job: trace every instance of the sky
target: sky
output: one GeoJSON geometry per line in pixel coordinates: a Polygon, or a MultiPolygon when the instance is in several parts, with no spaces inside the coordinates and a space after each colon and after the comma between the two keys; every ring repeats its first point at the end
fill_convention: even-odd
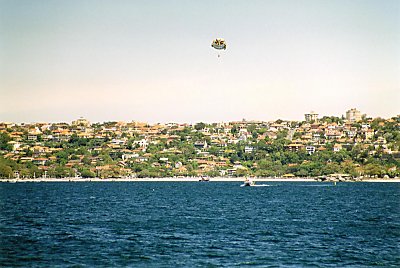
{"type": "Polygon", "coordinates": [[[107,1],[95,0],[43,1],[0,0],[0,122],[67,122],[83,117],[92,122],[117,121],[140,121],[152,123],[179,122],[183,123],[232,121],[237,120],[304,120],[304,114],[314,110],[322,116],[342,116],[349,109],[356,108],[368,116],[389,118],[400,114],[400,1],[394,0],[333,0],[329,1],[297,0],[225,0],[180,0],[147,0],[107,1]],[[219,37],[227,41],[227,49],[220,53],[211,47],[212,40],[219,37]]]}

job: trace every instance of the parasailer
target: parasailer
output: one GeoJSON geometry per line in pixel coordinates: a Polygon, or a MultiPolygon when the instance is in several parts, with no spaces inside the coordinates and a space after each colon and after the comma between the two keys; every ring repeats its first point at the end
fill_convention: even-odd
{"type": "MultiPolygon", "coordinates": [[[[216,39],[212,41],[211,47],[213,47],[215,49],[219,51],[222,50],[226,50],[226,43],[224,39],[222,38],[216,38],[216,39]]],[[[218,52],[218,57],[220,57],[220,55],[218,52]]]]}
{"type": "Polygon", "coordinates": [[[218,50],[222,50],[222,49],[226,50],[226,43],[224,39],[222,38],[218,38],[214,40],[213,39],[211,46],[216,49],[218,50]]]}

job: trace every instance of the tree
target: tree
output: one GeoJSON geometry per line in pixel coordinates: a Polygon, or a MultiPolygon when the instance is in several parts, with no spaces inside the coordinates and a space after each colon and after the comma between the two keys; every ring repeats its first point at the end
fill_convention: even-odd
{"type": "Polygon", "coordinates": [[[64,150],[62,151],[60,151],[56,153],[57,161],[57,163],[62,164],[64,164],[68,162],[68,153],[64,150]]]}
{"type": "Polygon", "coordinates": [[[57,165],[56,167],[50,170],[49,171],[49,175],[56,178],[72,177],[74,174],[73,170],[64,166],[60,165],[57,165]]]}
{"type": "Polygon", "coordinates": [[[253,132],[256,130],[256,125],[255,124],[251,124],[247,126],[247,131],[252,133],[253,132]]]}
{"type": "Polygon", "coordinates": [[[345,160],[340,164],[342,172],[348,174],[349,174],[353,177],[357,177],[357,175],[358,175],[356,170],[356,166],[352,160],[345,160]]]}
{"type": "Polygon", "coordinates": [[[0,163],[0,178],[8,178],[12,176],[12,168],[9,166],[2,163],[0,163]]]}
{"type": "Polygon", "coordinates": [[[10,141],[11,141],[11,139],[9,135],[5,133],[0,133],[0,150],[2,150],[11,151],[12,149],[12,145],[7,143],[10,141]]]}
{"type": "Polygon", "coordinates": [[[199,123],[197,123],[194,127],[195,129],[199,131],[200,130],[204,129],[206,125],[205,123],[201,122],[199,123]]]}
{"type": "Polygon", "coordinates": [[[365,175],[374,176],[384,177],[382,176],[385,174],[385,170],[379,165],[378,164],[374,164],[370,163],[372,164],[368,164],[364,167],[364,171],[365,175]]]}
{"type": "Polygon", "coordinates": [[[104,164],[111,164],[113,161],[110,155],[108,149],[107,151],[103,151],[99,156],[104,164]]]}
{"type": "Polygon", "coordinates": [[[265,128],[261,128],[257,130],[260,135],[263,135],[266,131],[267,133],[267,129],[265,128]]]}
{"type": "Polygon", "coordinates": [[[236,124],[232,126],[234,127],[231,128],[231,133],[235,135],[239,132],[239,128],[236,124]]]}
{"type": "Polygon", "coordinates": [[[238,169],[236,170],[236,174],[234,174],[238,177],[243,177],[248,175],[249,174],[249,170],[247,169],[241,168],[243,169],[238,169]]]}
{"type": "Polygon", "coordinates": [[[258,168],[256,172],[255,171],[255,175],[260,176],[266,177],[275,176],[279,176],[285,173],[284,167],[283,167],[281,162],[279,161],[271,161],[271,159],[264,159],[258,162],[258,168]]]}
{"type": "Polygon", "coordinates": [[[94,178],[96,176],[94,172],[93,172],[88,169],[82,169],[81,172],[80,171],[82,177],[85,178],[94,178]]]}
{"type": "Polygon", "coordinates": [[[90,166],[91,165],[91,161],[89,157],[87,156],[86,156],[82,159],[82,163],[85,165],[90,166]]]}
{"type": "Polygon", "coordinates": [[[322,171],[323,175],[335,174],[336,173],[340,172],[340,166],[336,163],[329,163],[327,164],[322,167],[322,171]]]}
{"type": "Polygon", "coordinates": [[[279,140],[286,139],[288,135],[288,130],[284,129],[285,130],[279,130],[277,134],[277,140],[279,140]]]}

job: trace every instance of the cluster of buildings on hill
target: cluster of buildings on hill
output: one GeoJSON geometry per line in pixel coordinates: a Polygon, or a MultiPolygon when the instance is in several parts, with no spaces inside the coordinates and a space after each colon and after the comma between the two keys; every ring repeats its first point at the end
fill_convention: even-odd
{"type": "MultiPolygon", "coordinates": [[[[293,151],[297,151],[304,149],[310,154],[314,153],[317,149],[321,150],[325,150],[324,146],[316,147],[328,143],[334,143],[333,147],[333,151],[337,152],[343,149],[344,146],[356,143],[369,145],[375,136],[375,130],[371,127],[370,123],[372,119],[366,119],[366,115],[361,114],[361,112],[354,108],[346,111],[346,117],[338,122],[320,122],[319,118],[319,114],[313,111],[305,114],[305,122],[293,130],[298,134],[302,134],[287,147],[293,151]],[[362,121],[363,117],[365,119],[363,123],[359,124],[354,124],[362,121]]],[[[375,145],[379,144],[383,149],[385,153],[392,153],[391,149],[387,146],[387,142],[383,136],[376,137],[375,145]]],[[[369,153],[374,154],[373,150],[369,153]]]]}
{"type": "MultiPolygon", "coordinates": [[[[355,108],[353,108],[347,111],[346,112],[346,122],[350,123],[359,122],[361,121],[363,117],[367,118],[365,114],[361,114],[361,112],[355,108]]],[[[306,113],[305,116],[305,120],[307,123],[314,122],[318,122],[318,120],[319,114],[313,111],[309,112],[311,113],[306,113]]]]}
{"type": "MultiPolygon", "coordinates": [[[[7,147],[3,145],[2,156],[18,163],[32,163],[38,167],[40,171],[46,172],[58,165],[76,171],[84,166],[97,176],[132,176],[141,171],[140,165],[157,169],[171,171],[175,175],[203,175],[214,171],[221,175],[233,175],[240,170],[250,168],[243,163],[251,159],[254,167],[265,155],[257,155],[260,142],[264,141],[267,146],[280,137],[286,140],[284,150],[290,152],[306,152],[311,155],[319,151],[329,150],[339,152],[357,143],[371,155],[378,151],[387,154],[398,154],[398,144],[389,140],[385,132],[379,131],[372,126],[374,119],[368,119],[354,108],[346,112],[346,118],[319,117],[315,111],[305,115],[305,121],[301,122],[277,120],[272,122],[254,121],[243,121],[209,124],[182,124],[172,123],[151,125],[139,122],[106,122],[93,124],[83,118],[77,119],[70,124],[64,123],[42,123],[24,124],[0,123],[0,133],[8,136],[7,147]],[[230,157],[234,152],[239,158],[230,157]],[[67,156],[61,156],[63,151],[67,152],[67,156]],[[110,156],[107,162],[105,155],[110,156]],[[240,154],[234,151],[241,150],[240,154]]],[[[397,131],[400,124],[397,118],[379,121],[377,126],[381,129],[388,123],[397,125],[397,131]]]]}

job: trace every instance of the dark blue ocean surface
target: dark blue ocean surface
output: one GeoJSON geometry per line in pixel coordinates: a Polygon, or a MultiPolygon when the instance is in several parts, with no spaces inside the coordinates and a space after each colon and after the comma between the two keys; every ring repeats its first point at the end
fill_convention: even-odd
{"type": "Polygon", "coordinates": [[[400,185],[396,183],[339,183],[336,187],[331,184],[298,182],[294,183],[269,183],[272,187],[239,187],[240,183],[211,182],[207,183],[183,182],[83,182],[71,183],[0,183],[0,266],[45,267],[229,267],[237,266],[282,267],[365,267],[369,266],[400,267],[400,185]]]}

